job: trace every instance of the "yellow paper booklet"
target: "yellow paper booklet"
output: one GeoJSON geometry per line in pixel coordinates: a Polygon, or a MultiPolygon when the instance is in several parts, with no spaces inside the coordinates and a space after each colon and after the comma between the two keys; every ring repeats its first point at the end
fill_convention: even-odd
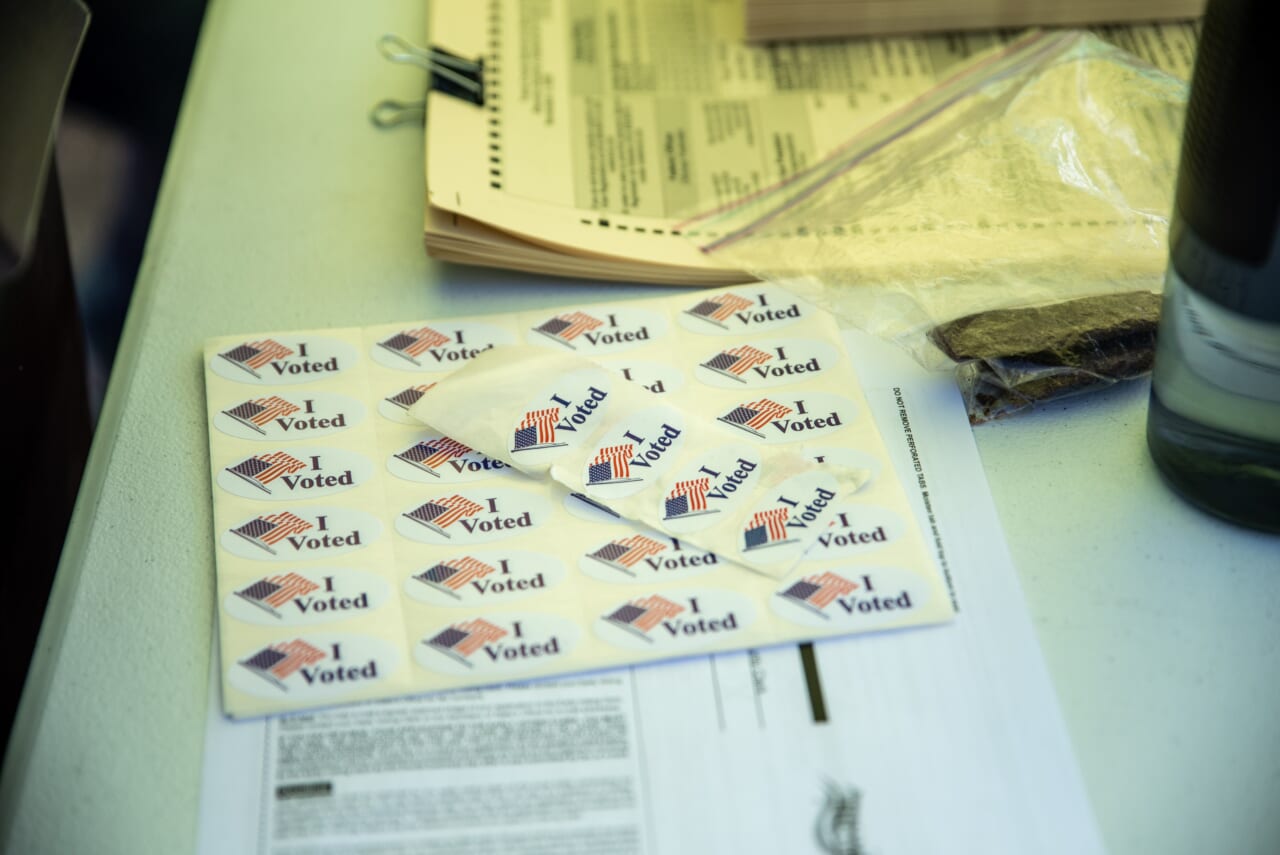
{"type": "MultiPolygon", "coordinates": [[[[483,65],[474,76],[481,90],[466,97],[439,84],[428,95],[425,244],[440,259],[571,276],[700,285],[740,282],[750,278],[697,248],[716,233],[684,225],[686,220],[796,175],[887,113],[956,72],[970,57],[1009,40],[1015,33],[972,33],[923,37],[754,45],[743,43],[742,5],[736,0],[679,0],[658,4],[605,0],[548,1],[488,0],[469,4],[432,3],[430,37],[435,48],[483,65]]],[[[1189,76],[1194,47],[1194,30],[1186,24],[1103,28],[1100,34],[1181,78],[1189,76]]]]}
{"type": "Polygon", "coordinates": [[[224,711],[237,717],[614,667],[674,657],[942,622],[953,616],[951,596],[919,529],[831,317],[773,286],[755,285],[706,294],[482,317],[426,320],[364,328],[262,333],[212,339],[205,348],[224,711]],[[583,493],[529,476],[423,424],[409,413],[445,376],[495,347],[516,343],[587,358],[595,373],[579,395],[572,383],[551,390],[553,405],[504,422],[482,387],[470,399],[448,384],[482,424],[492,411],[501,441],[526,456],[571,440],[574,414],[594,411],[609,391],[639,383],[665,411],[658,421],[633,420],[617,429],[645,440],[620,457],[601,434],[603,455],[588,462],[583,493]],[[643,494],[666,533],[613,514],[609,500],[643,494]],[[697,419],[717,433],[695,458],[667,439],[697,419]],[[793,458],[817,474],[772,482],[756,478],[763,460],[793,458]],[[871,479],[838,503],[822,479],[828,465],[871,479]],[[725,556],[696,547],[708,531],[732,546],[725,556]],[[806,552],[796,546],[807,523],[822,527],[806,552]],[[768,570],[755,573],[738,563],[749,556],[768,570]]]}

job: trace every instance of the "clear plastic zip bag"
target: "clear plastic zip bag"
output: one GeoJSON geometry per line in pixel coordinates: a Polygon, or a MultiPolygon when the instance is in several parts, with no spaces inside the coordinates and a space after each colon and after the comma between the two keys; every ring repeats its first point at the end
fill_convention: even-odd
{"type": "Polygon", "coordinates": [[[976,58],[938,86],[861,132],[821,161],[768,189],[688,220],[681,231],[728,265],[774,282],[833,312],[844,323],[896,342],[929,368],[956,368],[974,423],[1005,415],[1033,403],[1139,376],[1149,370],[1163,276],[1186,83],[1085,32],[1034,32],[1001,49],[976,58]]]}

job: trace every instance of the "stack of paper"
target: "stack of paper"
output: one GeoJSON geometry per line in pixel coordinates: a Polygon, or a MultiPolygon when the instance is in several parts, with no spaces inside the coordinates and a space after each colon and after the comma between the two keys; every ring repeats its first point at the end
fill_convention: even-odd
{"type": "Polygon", "coordinates": [[[747,35],[749,39],[764,40],[927,32],[1012,27],[1094,24],[1105,22],[1174,20],[1195,18],[1203,12],[1204,0],[1069,0],[968,0],[958,3],[947,0],[791,0],[745,0],[747,35]]]}
{"type": "MultiPolygon", "coordinates": [[[[698,249],[718,234],[684,224],[693,217],[788,180],[897,106],[921,94],[974,54],[1008,40],[1012,32],[757,46],[745,44],[740,3],[680,0],[659,4],[598,0],[529,4],[511,0],[487,0],[482,4],[432,4],[430,33],[434,48],[480,63],[478,97],[463,98],[439,84],[428,96],[426,248],[433,256],[452,261],[566,276],[695,285],[742,282],[755,278],[698,249]]],[[[1103,29],[1101,34],[1169,72],[1189,78],[1195,42],[1192,27],[1184,24],[1103,29]]]]}
{"type": "MultiPolygon", "coordinates": [[[[733,653],[714,653],[562,680],[544,680],[231,722],[221,716],[214,689],[206,739],[199,855],[296,855],[300,852],[599,853],[885,853],[980,852],[986,855],[1088,855],[1104,851],[963,410],[953,385],[865,335],[842,337],[866,391],[869,410],[884,437],[889,458],[878,484],[905,483],[910,506],[959,603],[957,619],[944,625],[733,653]]],[[[829,623],[795,603],[774,596],[777,606],[829,623]]],[[[833,600],[826,608],[833,621],[846,610],[833,600]]],[[[410,594],[431,589],[409,578],[410,594]]],[[[282,397],[307,387],[283,387],[282,397]]]]}

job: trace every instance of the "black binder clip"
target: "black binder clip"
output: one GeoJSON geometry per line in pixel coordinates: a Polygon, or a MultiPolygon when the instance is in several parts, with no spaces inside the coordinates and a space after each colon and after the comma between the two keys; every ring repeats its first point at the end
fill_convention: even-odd
{"type": "Polygon", "coordinates": [[[430,72],[429,88],[480,106],[485,104],[484,69],[483,60],[469,60],[437,47],[420,48],[395,35],[387,34],[378,41],[378,48],[386,58],[392,61],[416,65],[430,72]]]}
{"type": "Polygon", "coordinates": [[[439,48],[432,48],[437,64],[431,73],[430,89],[451,95],[481,107],[485,105],[484,67],[483,60],[468,60],[458,57],[439,48]]]}
{"type": "MultiPolygon", "coordinates": [[[[412,64],[429,72],[428,90],[441,92],[479,106],[485,105],[484,67],[483,60],[468,60],[437,47],[421,48],[393,34],[387,34],[378,39],[378,50],[390,61],[412,64]]],[[[386,99],[373,106],[370,115],[371,123],[380,128],[389,128],[408,123],[421,125],[425,119],[426,100],[408,102],[386,99]]]]}

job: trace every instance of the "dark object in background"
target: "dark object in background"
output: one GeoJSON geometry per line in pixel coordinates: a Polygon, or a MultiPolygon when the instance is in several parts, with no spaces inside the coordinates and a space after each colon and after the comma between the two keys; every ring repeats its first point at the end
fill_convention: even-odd
{"type": "Polygon", "coordinates": [[[1173,214],[1163,316],[1149,408],[1147,438],[1151,455],[1165,480],[1183,497],[1202,510],[1242,525],[1280,533],[1280,164],[1277,160],[1276,96],[1280,75],[1269,39],[1280,25],[1280,8],[1271,0],[1210,0],[1204,20],[1186,117],[1173,214]]]}
{"type": "Polygon", "coordinates": [[[51,587],[88,452],[91,434],[83,333],[72,277],[63,214],[52,149],[68,80],[89,19],[87,9],[75,0],[43,0],[24,3],[7,3],[0,34],[0,110],[5,127],[0,136],[0,368],[7,411],[0,423],[0,446],[5,452],[5,485],[10,496],[9,509],[0,516],[0,537],[8,559],[0,579],[0,597],[9,609],[0,626],[0,643],[5,651],[2,680],[9,687],[0,716],[6,739],[16,708],[16,688],[22,686],[51,587]]]}
{"type": "MultiPolygon", "coordinates": [[[[76,271],[91,357],[98,372],[110,371],[142,256],[151,218],[205,8],[205,0],[92,0],[93,22],[84,42],[68,95],[68,108],[78,116],[88,115],[125,139],[130,156],[124,179],[127,186],[107,226],[104,247],[86,270],[76,271]]],[[[68,193],[68,208],[74,205],[68,193]]]]}
{"type": "Polygon", "coordinates": [[[1161,297],[1147,290],[1072,300],[1048,305],[977,313],[942,324],[930,331],[930,337],[957,365],[957,378],[966,402],[971,422],[975,424],[1010,414],[1033,404],[1142,376],[1152,368],[1161,297]]]}

